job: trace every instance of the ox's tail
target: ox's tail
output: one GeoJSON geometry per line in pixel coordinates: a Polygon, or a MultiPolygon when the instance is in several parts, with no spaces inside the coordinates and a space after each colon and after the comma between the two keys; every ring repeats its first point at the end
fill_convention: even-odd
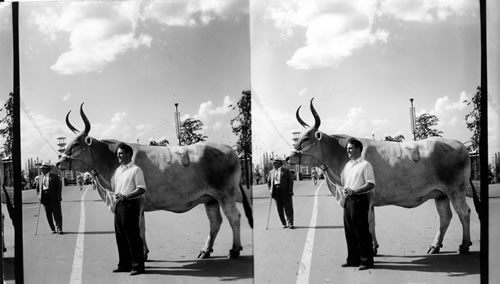
{"type": "Polygon", "coordinates": [[[478,196],[472,181],[473,180],[469,179],[470,185],[471,185],[473,201],[475,209],[478,215],[479,219],[480,221],[481,219],[480,209],[481,207],[481,202],[478,196]]]}
{"type": "Polygon", "coordinates": [[[252,208],[250,204],[249,199],[246,194],[241,184],[239,184],[240,190],[242,194],[242,199],[243,203],[244,211],[249,223],[250,227],[253,228],[253,217],[252,208]]]}

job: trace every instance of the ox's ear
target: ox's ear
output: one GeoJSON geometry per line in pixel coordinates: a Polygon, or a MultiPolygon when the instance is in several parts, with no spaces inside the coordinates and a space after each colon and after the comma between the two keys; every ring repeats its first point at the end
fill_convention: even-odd
{"type": "Polygon", "coordinates": [[[93,142],[93,139],[91,137],[87,136],[86,138],[85,136],[85,143],[89,146],[91,146],[93,142]]]}
{"type": "Polygon", "coordinates": [[[319,131],[316,131],[315,134],[315,138],[319,141],[322,139],[323,135],[323,133],[319,131]]]}

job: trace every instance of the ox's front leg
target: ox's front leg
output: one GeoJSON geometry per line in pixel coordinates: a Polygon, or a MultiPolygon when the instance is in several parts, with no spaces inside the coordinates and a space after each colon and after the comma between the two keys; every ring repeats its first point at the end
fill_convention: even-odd
{"type": "Polygon", "coordinates": [[[430,254],[434,254],[439,253],[440,249],[443,245],[443,239],[452,218],[452,213],[451,211],[449,198],[446,196],[441,196],[443,197],[436,198],[435,201],[436,208],[438,212],[440,220],[440,224],[439,229],[435,238],[432,244],[426,253],[430,254]]]}
{"type": "Polygon", "coordinates": [[[233,245],[231,251],[230,249],[229,258],[233,259],[238,258],[242,249],[240,235],[240,219],[241,215],[239,211],[236,206],[236,202],[234,198],[226,198],[221,201],[221,206],[225,215],[227,217],[233,232],[233,245]]]}
{"type": "Polygon", "coordinates": [[[197,258],[206,258],[210,257],[211,252],[213,252],[213,245],[222,223],[222,219],[219,205],[217,201],[209,201],[211,202],[205,203],[205,207],[206,211],[209,221],[210,229],[208,237],[203,248],[200,252],[197,258]]]}
{"type": "Polygon", "coordinates": [[[146,240],[146,236],[145,219],[144,211],[142,209],[141,211],[139,220],[140,230],[140,235],[143,241],[144,258],[145,262],[148,258],[148,255],[149,251],[146,240]]]}
{"type": "Polygon", "coordinates": [[[464,191],[457,191],[453,193],[450,197],[454,208],[458,215],[462,225],[463,231],[463,236],[462,243],[459,247],[459,254],[465,254],[469,252],[469,249],[472,244],[470,236],[470,209],[466,202],[464,191]]]}
{"type": "Polygon", "coordinates": [[[372,238],[373,248],[373,256],[376,256],[378,252],[378,249],[379,245],[376,237],[375,228],[375,217],[374,206],[372,205],[370,205],[369,212],[369,217],[368,215],[369,221],[369,230],[371,234],[372,238]]]}

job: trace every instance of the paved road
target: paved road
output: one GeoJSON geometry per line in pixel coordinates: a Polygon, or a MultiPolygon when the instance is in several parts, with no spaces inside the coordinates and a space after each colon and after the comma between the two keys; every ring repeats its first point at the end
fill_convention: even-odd
{"type": "MultiPolygon", "coordinates": [[[[65,235],[52,235],[42,210],[37,237],[34,235],[38,210],[38,203],[33,191],[23,191],[23,218],[25,283],[78,283],[79,278],[84,283],[216,283],[229,281],[237,283],[252,283],[253,275],[252,232],[244,215],[242,205],[237,204],[242,216],[242,236],[243,252],[238,260],[230,260],[226,257],[232,244],[232,235],[230,227],[225,217],[214,247],[213,257],[205,260],[195,259],[208,234],[208,220],[203,206],[199,206],[184,214],[177,214],[169,212],[146,212],[147,241],[151,251],[146,266],[146,274],[131,277],[126,273],[110,273],[117,265],[117,252],[113,224],[113,216],[99,198],[97,193],[90,188],[86,194],[83,202],[81,202],[83,193],[75,186],[70,186],[63,189],[63,224],[65,235]],[[82,216],[82,204],[85,211],[82,216]],[[83,227],[79,224],[85,222],[83,227]]],[[[11,247],[8,253],[13,252],[11,247]]]]}
{"type": "MultiPolygon", "coordinates": [[[[479,236],[480,232],[478,218],[474,212],[471,216],[471,233],[473,245],[470,254],[464,256],[456,253],[461,240],[461,225],[455,213],[445,238],[442,253],[435,255],[427,255],[426,250],[433,240],[438,228],[438,217],[433,200],[413,209],[407,209],[391,206],[376,208],[377,234],[380,245],[379,255],[375,260],[376,268],[366,271],[358,271],[354,268],[341,268],[340,265],[345,262],[346,250],[341,209],[330,195],[324,183],[317,191],[317,218],[315,223],[313,217],[316,189],[310,180],[296,182],[294,201],[296,230],[282,229],[273,203],[268,230],[265,230],[269,205],[269,199],[266,186],[260,185],[254,188],[254,213],[255,219],[254,242],[255,270],[255,283],[294,283],[362,283],[366,282],[377,283],[479,283],[479,236]]],[[[472,209],[472,200],[468,201],[472,209]]]]}

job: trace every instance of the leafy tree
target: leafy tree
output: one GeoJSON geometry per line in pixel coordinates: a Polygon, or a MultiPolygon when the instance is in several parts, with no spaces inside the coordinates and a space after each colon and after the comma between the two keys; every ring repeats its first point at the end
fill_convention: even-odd
{"type": "Polygon", "coordinates": [[[384,139],[384,141],[401,142],[403,142],[405,139],[406,138],[402,135],[398,135],[394,137],[390,136],[386,136],[384,139]]]}
{"type": "Polygon", "coordinates": [[[243,155],[245,159],[250,159],[252,152],[252,144],[251,113],[251,91],[247,90],[242,92],[242,96],[238,102],[237,105],[239,112],[237,116],[231,120],[232,132],[238,136],[237,147],[237,151],[239,155],[243,155]]]}
{"type": "Polygon", "coordinates": [[[4,118],[0,119],[0,124],[1,126],[0,131],[0,135],[6,139],[4,145],[5,149],[4,156],[11,156],[12,152],[13,142],[13,122],[14,108],[13,110],[14,100],[13,93],[10,93],[7,101],[4,105],[0,110],[1,111],[5,110],[6,113],[4,118]]]}
{"type": "Polygon", "coordinates": [[[469,150],[474,151],[479,149],[480,135],[480,107],[481,87],[478,86],[475,94],[471,100],[465,100],[464,102],[468,105],[473,105],[473,110],[469,113],[465,115],[466,126],[469,130],[473,132],[473,136],[471,138],[472,144],[469,150]]]}
{"type": "Polygon", "coordinates": [[[169,141],[167,139],[163,139],[163,140],[157,142],[157,141],[153,140],[152,139],[149,143],[150,146],[167,146],[169,145],[169,141]]]}
{"type": "Polygon", "coordinates": [[[425,113],[417,117],[416,122],[416,140],[420,140],[425,139],[429,137],[442,137],[443,132],[439,130],[431,128],[431,127],[436,126],[439,120],[440,119],[436,116],[428,113],[425,113]]]}
{"type": "Polygon", "coordinates": [[[206,135],[201,134],[197,132],[202,130],[204,123],[199,120],[192,118],[188,118],[181,122],[180,129],[180,145],[182,146],[189,145],[204,141],[208,138],[206,135]]]}

